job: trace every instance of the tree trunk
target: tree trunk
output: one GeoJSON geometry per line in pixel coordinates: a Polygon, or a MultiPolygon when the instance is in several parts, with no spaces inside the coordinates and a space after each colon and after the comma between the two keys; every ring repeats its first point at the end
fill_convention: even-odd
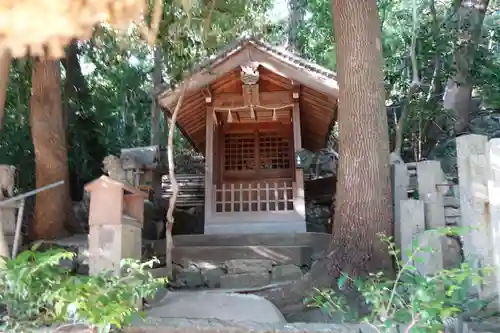
{"type": "Polygon", "coordinates": [[[458,18],[458,25],[457,40],[453,56],[454,69],[454,73],[449,79],[447,83],[443,106],[452,112],[452,115],[456,117],[454,124],[454,129],[457,134],[462,132],[467,129],[471,110],[471,101],[473,85],[473,79],[472,70],[478,42],[481,36],[482,26],[489,0],[462,0],[457,12],[458,18]]]}
{"type": "Polygon", "coordinates": [[[312,292],[312,288],[333,287],[340,272],[359,275],[367,272],[392,271],[392,262],[385,246],[380,241],[376,233],[392,234],[392,204],[389,171],[389,139],[382,68],[382,53],[380,37],[380,24],[375,0],[332,0],[332,10],[334,19],[337,56],[337,73],[340,90],[339,105],[339,139],[340,153],[335,216],[332,239],[327,255],[316,262],[302,280],[256,292],[270,300],[284,312],[288,312],[300,309],[304,298],[312,292]]]}
{"type": "Polygon", "coordinates": [[[6,51],[0,51],[0,132],[3,126],[3,122],[5,111],[5,107],[7,96],[7,90],[9,78],[10,67],[12,59],[10,52],[6,51]]]}
{"type": "Polygon", "coordinates": [[[351,273],[359,273],[392,270],[392,261],[387,252],[386,246],[381,243],[376,234],[381,233],[392,236],[392,205],[389,162],[389,140],[382,69],[383,65],[380,24],[375,0],[332,0],[332,8],[335,36],[337,43],[337,77],[340,89],[339,104],[339,168],[337,176],[336,207],[333,228],[332,249],[337,250],[337,262],[351,273]]]}
{"type": "MultiPolygon", "coordinates": [[[[160,145],[160,135],[161,137],[160,128],[161,108],[158,104],[154,95],[152,99],[151,114],[151,126],[150,145],[160,145]]],[[[157,91],[156,90],[162,83],[163,52],[160,46],[156,46],[154,50],[154,68],[152,78],[153,76],[153,91],[157,91]]]]}
{"type": "Polygon", "coordinates": [[[35,150],[36,172],[36,184],[38,188],[61,180],[65,181],[65,185],[36,194],[35,216],[32,228],[34,239],[51,239],[63,236],[65,232],[65,223],[69,215],[71,204],[69,189],[68,158],[67,154],[66,137],[64,129],[60,85],[60,61],[34,59],[33,63],[32,82],[32,93],[30,103],[31,127],[33,142],[35,150]]]}

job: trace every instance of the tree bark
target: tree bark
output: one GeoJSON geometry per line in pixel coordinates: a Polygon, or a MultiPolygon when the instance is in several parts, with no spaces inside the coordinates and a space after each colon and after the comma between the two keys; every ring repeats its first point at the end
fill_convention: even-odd
{"type": "Polygon", "coordinates": [[[392,271],[392,261],[385,246],[379,240],[378,233],[392,235],[392,205],[389,162],[389,140],[382,69],[383,65],[380,24],[377,8],[375,0],[332,0],[332,8],[337,54],[337,78],[340,89],[338,117],[339,127],[339,164],[335,215],[333,227],[332,250],[337,250],[337,262],[348,272],[356,274],[382,270],[392,271]]]}
{"type": "Polygon", "coordinates": [[[481,36],[481,32],[486,11],[489,4],[489,0],[462,0],[457,12],[458,20],[458,27],[457,40],[453,56],[454,69],[454,73],[448,80],[443,104],[444,108],[450,110],[456,118],[454,125],[454,129],[457,134],[463,132],[467,129],[471,110],[471,103],[473,84],[473,79],[472,70],[478,42],[481,36]]]}
{"type": "Polygon", "coordinates": [[[32,92],[30,102],[30,112],[32,137],[35,150],[36,172],[36,188],[62,180],[66,181],[64,185],[37,194],[35,205],[35,216],[32,227],[33,237],[37,239],[52,239],[65,235],[65,223],[69,215],[71,204],[69,189],[69,179],[66,137],[64,128],[60,86],[60,62],[52,60],[33,59],[32,92]]]}
{"type": "MultiPolygon", "coordinates": [[[[161,140],[160,126],[161,110],[161,106],[157,103],[155,95],[152,99],[151,114],[151,126],[150,145],[159,145],[161,140]]],[[[154,66],[152,78],[153,78],[153,91],[157,91],[156,90],[162,83],[163,52],[160,46],[156,46],[154,50],[154,66]]]]}
{"type": "Polygon", "coordinates": [[[5,107],[7,96],[7,92],[9,77],[10,67],[12,59],[10,52],[6,51],[0,51],[0,132],[3,126],[3,122],[5,111],[5,107]]]}
{"type": "Polygon", "coordinates": [[[303,308],[302,300],[312,292],[312,288],[333,287],[341,271],[349,274],[362,275],[367,272],[392,271],[392,262],[385,245],[380,242],[377,233],[392,235],[392,203],[389,173],[389,139],[382,68],[382,48],[380,38],[380,24],[375,0],[332,0],[332,10],[334,22],[337,56],[337,77],[340,89],[339,104],[339,139],[340,153],[335,216],[331,243],[326,255],[315,263],[302,280],[256,292],[270,300],[285,313],[303,308]]]}

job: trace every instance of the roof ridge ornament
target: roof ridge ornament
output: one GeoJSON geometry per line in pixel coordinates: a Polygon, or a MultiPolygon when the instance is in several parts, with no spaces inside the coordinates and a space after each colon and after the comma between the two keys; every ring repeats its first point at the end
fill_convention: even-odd
{"type": "Polygon", "coordinates": [[[260,75],[258,68],[260,64],[257,62],[251,61],[243,65],[240,65],[241,70],[241,74],[240,75],[242,83],[246,85],[253,85],[257,83],[259,81],[260,75]]]}

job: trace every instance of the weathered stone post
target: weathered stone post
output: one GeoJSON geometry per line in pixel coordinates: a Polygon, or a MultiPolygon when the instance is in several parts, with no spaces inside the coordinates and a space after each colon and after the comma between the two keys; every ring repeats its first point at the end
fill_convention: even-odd
{"type": "MultiPolygon", "coordinates": [[[[16,213],[20,202],[13,202],[6,205],[0,207],[0,225],[3,229],[3,232],[8,245],[10,248],[13,245],[16,227],[16,213]]],[[[9,197],[13,196],[13,188],[15,184],[15,167],[11,165],[0,165],[0,201],[1,201],[9,197]]]]}
{"type": "MultiPolygon", "coordinates": [[[[433,230],[446,227],[445,218],[444,199],[444,195],[449,189],[447,186],[447,181],[439,161],[428,160],[416,163],[417,175],[417,188],[420,200],[424,201],[425,213],[425,230],[433,230]]],[[[438,232],[429,231],[424,233],[419,236],[419,241],[423,247],[431,248],[433,253],[423,252],[420,256],[424,258],[425,269],[421,268],[427,274],[432,274],[444,268],[443,252],[446,247],[446,236],[442,235],[440,236],[438,232]]]]}
{"type": "Polygon", "coordinates": [[[409,260],[408,251],[413,251],[413,242],[418,236],[421,233],[426,230],[425,229],[424,202],[420,200],[410,199],[400,200],[400,216],[404,217],[404,221],[400,230],[401,233],[399,237],[402,245],[401,252],[402,261],[406,263],[409,260]]]}
{"type": "Polygon", "coordinates": [[[145,193],[121,182],[113,180],[105,175],[86,185],[85,189],[90,192],[89,227],[89,274],[95,274],[105,271],[111,271],[115,274],[120,274],[120,263],[122,259],[128,258],[140,260],[142,252],[142,233],[145,193]]]}
{"type": "MultiPolygon", "coordinates": [[[[463,236],[464,241],[463,248],[466,261],[478,268],[489,266],[497,270],[496,262],[498,256],[495,244],[499,220],[499,216],[497,208],[498,196],[497,189],[500,185],[498,173],[499,144],[496,139],[490,145],[486,136],[472,134],[458,137],[456,141],[457,149],[457,162],[458,166],[461,220],[461,226],[468,228],[463,236]]],[[[485,277],[484,283],[476,288],[482,300],[497,294],[499,290],[498,281],[498,274],[493,274],[485,277]]]]}
{"type": "Polygon", "coordinates": [[[401,202],[408,199],[408,195],[409,177],[407,168],[406,164],[402,163],[396,163],[391,166],[393,205],[394,234],[394,239],[397,247],[400,249],[402,248],[402,241],[401,236],[402,230],[402,226],[405,226],[405,222],[406,216],[401,215],[401,202]]]}
{"type": "MultiPolygon", "coordinates": [[[[493,139],[489,141],[488,149],[488,153],[487,157],[489,164],[488,197],[487,206],[489,210],[489,215],[490,221],[489,225],[490,229],[487,233],[490,242],[489,261],[494,271],[488,282],[492,284],[490,293],[493,295],[500,292],[500,139],[493,139]]],[[[496,300],[495,309],[500,309],[500,300],[497,295],[496,300]]]]}

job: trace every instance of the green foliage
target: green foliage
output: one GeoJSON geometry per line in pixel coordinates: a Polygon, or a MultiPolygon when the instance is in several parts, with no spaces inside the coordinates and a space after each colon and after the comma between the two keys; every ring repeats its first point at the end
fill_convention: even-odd
{"type": "Polygon", "coordinates": [[[144,263],[137,262],[132,260],[123,260],[121,264],[122,276],[116,276],[107,273],[91,276],[74,276],[69,269],[60,264],[62,260],[72,260],[75,254],[59,249],[52,249],[42,252],[37,252],[35,248],[23,252],[13,259],[0,259],[0,304],[5,305],[9,311],[0,322],[2,326],[1,330],[15,332],[26,331],[48,325],[65,325],[70,322],[83,324],[107,333],[111,327],[119,328],[130,323],[135,313],[140,315],[138,306],[142,304],[142,298],[153,296],[159,286],[165,285],[166,279],[154,279],[145,268],[152,267],[155,260],[144,263]]]}
{"type": "MultiPolygon", "coordinates": [[[[81,199],[83,184],[101,175],[102,159],[109,154],[117,154],[119,149],[150,144],[152,93],[153,89],[152,74],[154,66],[153,51],[139,36],[135,29],[124,35],[118,35],[106,27],[99,27],[90,41],[77,44],[78,55],[76,61],[64,63],[62,74],[62,87],[65,118],[68,120],[66,129],[69,159],[71,192],[74,200],[81,199]],[[83,80],[75,80],[75,73],[81,73],[83,80]],[[68,74],[67,63],[71,63],[72,76],[68,74]],[[71,93],[74,88],[78,93],[71,93]]],[[[258,32],[265,28],[267,20],[266,14],[271,4],[272,0],[258,1],[236,0],[214,1],[190,1],[166,0],[158,41],[164,52],[162,68],[164,82],[173,85],[195,64],[209,57],[241,34],[258,32]],[[186,8],[187,2],[193,5],[186,8]]],[[[0,131],[0,164],[14,164],[19,172],[18,190],[28,190],[34,188],[34,153],[30,129],[29,106],[31,79],[30,60],[15,61],[11,68],[4,127],[0,131]]],[[[190,143],[176,130],[174,142],[177,150],[191,149],[190,143]]],[[[160,121],[162,142],[165,146],[168,131],[165,121],[160,121]]]]}
{"type": "MultiPolygon", "coordinates": [[[[412,332],[431,333],[443,331],[445,319],[458,317],[467,319],[480,313],[484,316],[484,309],[489,302],[472,297],[472,288],[480,286],[486,274],[491,273],[489,268],[476,269],[463,262],[459,268],[442,270],[431,276],[423,276],[419,274],[416,265],[423,263],[422,253],[428,253],[433,250],[424,243],[415,241],[409,250],[405,251],[408,258],[407,263],[399,260],[400,252],[396,247],[391,237],[379,235],[381,239],[387,246],[391,255],[396,259],[398,270],[396,278],[392,279],[386,276],[381,272],[373,273],[366,279],[351,277],[343,273],[337,282],[338,291],[330,290],[317,290],[315,295],[304,300],[309,306],[321,308],[326,313],[340,315],[343,320],[352,322],[359,321],[369,323],[379,332],[387,332],[396,327],[402,327],[404,332],[408,332],[411,325],[412,332]],[[367,314],[361,315],[349,305],[344,292],[348,285],[358,292],[368,308],[367,314]]],[[[458,229],[446,228],[442,230],[426,231],[428,237],[441,237],[452,232],[457,233],[458,229]]]]}

